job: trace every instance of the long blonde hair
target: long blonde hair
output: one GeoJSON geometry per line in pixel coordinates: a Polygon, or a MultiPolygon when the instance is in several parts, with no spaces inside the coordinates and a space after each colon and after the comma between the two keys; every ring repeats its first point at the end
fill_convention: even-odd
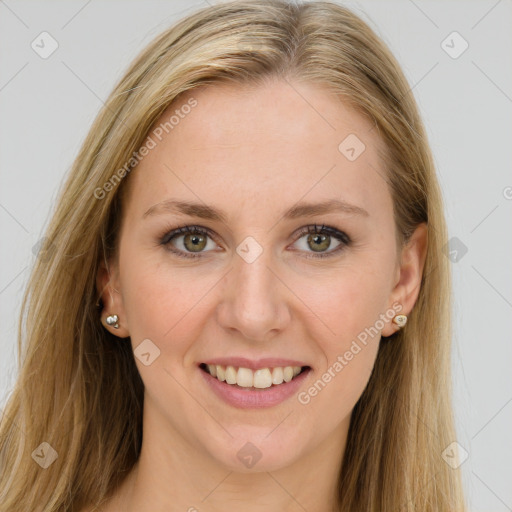
{"type": "Polygon", "coordinates": [[[400,243],[405,243],[418,224],[428,222],[428,248],[419,297],[405,329],[382,341],[371,378],[353,412],[339,482],[339,510],[346,512],[386,511],[457,512],[465,509],[459,471],[448,466],[441,453],[455,438],[451,398],[450,355],[451,342],[450,269],[442,250],[447,238],[441,193],[427,139],[411,89],[392,54],[366,23],[349,10],[331,2],[289,3],[282,0],[250,0],[216,4],[195,12],[161,34],[139,54],[114,89],[93,124],[61,191],[42,248],[44,256],[37,258],[23,299],[18,328],[19,365],[17,382],[7,402],[0,427],[0,512],[38,511],[79,511],[87,505],[97,504],[110,495],[137,461],[142,439],[143,384],[136,367],[130,343],[121,342],[101,325],[96,278],[100,263],[116,255],[123,190],[129,175],[112,183],[112,177],[141,146],[158,117],[182,93],[205,84],[224,82],[258,84],[272,76],[329,86],[344,101],[372,120],[387,149],[383,157],[400,243]],[[36,463],[37,455],[54,456],[58,457],[46,468],[36,463]]]}

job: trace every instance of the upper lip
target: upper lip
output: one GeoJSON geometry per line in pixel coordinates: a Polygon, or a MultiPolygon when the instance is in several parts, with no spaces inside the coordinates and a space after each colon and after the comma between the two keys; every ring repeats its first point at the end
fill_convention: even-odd
{"type": "Polygon", "coordinates": [[[221,358],[214,358],[203,361],[204,364],[211,365],[215,365],[239,367],[255,370],[270,367],[270,368],[275,367],[298,366],[302,367],[309,366],[305,363],[300,361],[289,359],[271,357],[258,359],[259,360],[253,360],[242,357],[225,357],[221,358]]]}

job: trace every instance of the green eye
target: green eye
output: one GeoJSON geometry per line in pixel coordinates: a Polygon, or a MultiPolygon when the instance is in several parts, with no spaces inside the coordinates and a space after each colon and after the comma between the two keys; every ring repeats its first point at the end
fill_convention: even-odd
{"type": "MultiPolygon", "coordinates": [[[[208,229],[197,226],[185,226],[173,230],[165,234],[160,240],[160,244],[165,246],[171,251],[180,257],[193,258],[201,258],[203,254],[215,249],[214,235],[208,229]]],[[[350,237],[345,233],[333,227],[322,225],[323,226],[311,225],[301,229],[297,235],[296,243],[305,237],[305,243],[299,251],[308,254],[306,258],[322,258],[329,257],[338,253],[351,243],[350,237]],[[333,239],[336,244],[332,250],[333,239]]]]}
{"type": "MultiPolygon", "coordinates": [[[[202,228],[195,226],[184,226],[176,229],[166,234],[161,240],[161,244],[168,247],[170,250],[180,256],[191,258],[198,258],[202,252],[210,252],[208,251],[202,251],[207,247],[209,238],[211,237],[208,231],[202,228]]],[[[212,242],[214,246],[216,244],[212,242]]]]}
{"type": "Polygon", "coordinates": [[[320,227],[315,225],[303,228],[299,234],[299,241],[303,238],[305,238],[305,247],[304,244],[301,250],[306,253],[310,252],[309,249],[314,253],[307,258],[319,258],[328,257],[339,252],[351,243],[350,238],[345,233],[340,231],[335,228],[323,225],[320,227]],[[335,245],[333,250],[327,251],[333,245],[333,238],[338,245],[335,245]]]}

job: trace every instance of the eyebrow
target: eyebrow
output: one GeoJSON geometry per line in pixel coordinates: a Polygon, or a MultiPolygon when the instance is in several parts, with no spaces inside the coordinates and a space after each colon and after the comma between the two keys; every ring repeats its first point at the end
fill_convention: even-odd
{"type": "MultiPolygon", "coordinates": [[[[214,207],[199,203],[187,201],[183,201],[168,199],[152,206],[143,214],[142,218],[144,219],[151,216],[168,213],[181,213],[187,215],[226,223],[227,219],[227,214],[221,210],[214,207]]],[[[291,220],[303,217],[325,214],[335,212],[360,215],[366,217],[370,214],[364,209],[341,200],[332,199],[318,203],[298,203],[290,208],[283,214],[283,218],[287,220],[291,220]]]]}

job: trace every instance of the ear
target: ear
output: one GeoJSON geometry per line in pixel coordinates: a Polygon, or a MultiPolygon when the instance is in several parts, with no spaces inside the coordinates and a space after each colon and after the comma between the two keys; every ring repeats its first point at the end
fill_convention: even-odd
{"type": "MultiPolygon", "coordinates": [[[[428,244],[428,231],[426,223],[422,223],[416,227],[407,244],[402,248],[401,262],[397,271],[397,277],[390,298],[389,309],[393,304],[398,303],[403,307],[397,314],[409,315],[413,308],[419,294],[428,244]]],[[[381,335],[385,337],[390,336],[400,328],[390,320],[382,330],[381,335]]]]}
{"type": "Polygon", "coordinates": [[[100,317],[102,325],[110,332],[116,336],[122,338],[130,337],[127,325],[126,316],[123,304],[122,296],[120,292],[119,274],[116,266],[109,262],[101,261],[96,278],[96,284],[97,292],[103,304],[100,317]],[[118,319],[117,324],[120,326],[116,329],[113,325],[107,325],[106,318],[110,315],[117,315],[118,319]]]}

